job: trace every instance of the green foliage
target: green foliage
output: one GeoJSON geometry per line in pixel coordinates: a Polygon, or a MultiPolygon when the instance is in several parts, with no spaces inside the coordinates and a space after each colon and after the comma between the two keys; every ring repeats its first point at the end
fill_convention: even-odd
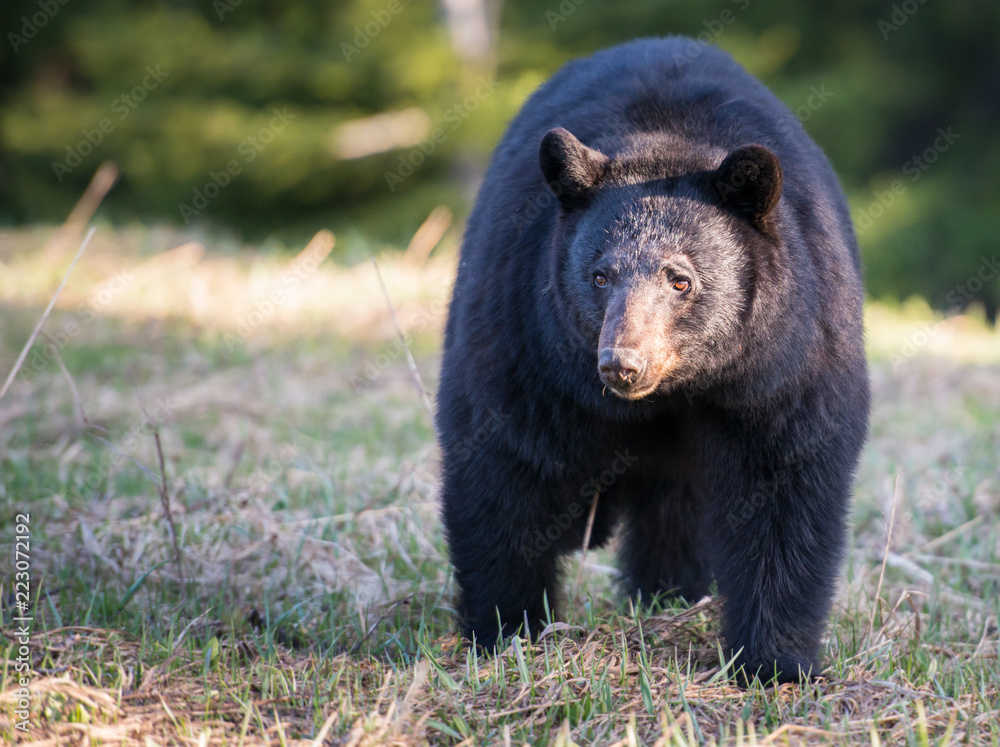
{"type": "MultiPolygon", "coordinates": [[[[491,149],[526,95],[566,60],[637,36],[676,33],[702,37],[728,50],[790,105],[833,161],[852,200],[873,296],[900,299],[918,293],[940,308],[979,301],[992,317],[1000,300],[1000,273],[993,272],[975,293],[952,294],[993,258],[1000,150],[997,138],[1000,6],[987,0],[959,4],[852,0],[811,6],[783,0],[676,0],[500,2],[495,62],[465,63],[453,47],[443,6],[409,0],[342,0],[335,4],[257,0],[182,2],[9,0],[0,11],[5,40],[0,47],[0,221],[60,221],[104,159],[118,162],[123,177],[102,208],[110,219],[229,224],[252,238],[276,232],[297,239],[323,225],[380,243],[403,244],[432,207],[441,203],[464,215],[491,149]],[[405,112],[404,137],[379,137],[373,115],[405,112]],[[946,150],[934,149],[940,128],[958,135],[946,150]],[[897,180],[902,188],[889,205],[878,200],[897,180]],[[482,77],[492,75],[496,89],[481,97],[482,77]],[[167,74],[150,88],[148,66],[167,74]],[[287,113],[282,129],[273,129],[275,110],[287,113]],[[358,142],[372,137],[377,145],[358,151],[358,142]]],[[[337,249],[356,256],[360,240],[347,239],[337,249]]]]}

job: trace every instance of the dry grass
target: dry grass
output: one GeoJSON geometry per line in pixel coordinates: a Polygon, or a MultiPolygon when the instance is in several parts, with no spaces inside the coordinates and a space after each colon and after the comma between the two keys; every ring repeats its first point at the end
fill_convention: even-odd
{"type": "MultiPolygon", "coordinates": [[[[370,262],[346,270],[327,259],[313,271],[296,259],[149,230],[100,230],[44,326],[61,359],[45,359],[41,338],[0,408],[0,541],[11,558],[15,513],[32,513],[31,739],[46,744],[416,744],[433,743],[664,744],[997,743],[1000,739],[998,632],[1000,473],[1000,337],[972,317],[938,321],[917,303],[898,310],[873,306],[869,318],[876,409],[858,483],[851,551],[824,655],[829,666],[815,686],[742,691],[727,684],[718,656],[715,601],[634,611],[614,595],[611,551],[590,554],[568,616],[535,645],[520,641],[494,659],[476,658],[452,633],[450,579],[437,515],[436,449],[370,262]],[[160,497],[162,483],[151,425],[162,435],[166,490],[185,569],[182,583],[160,497]],[[897,473],[901,477],[891,540],[885,538],[897,473]],[[263,300],[282,287],[287,293],[269,312],[263,300]],[[887,567],[879,601],[874,600],[883,559],[887,567]]],[[[48,231],[13,232],[0,243],[0,376],[9,369],[61,277],[69,257],[39,259],[48,231]]],[[[434,389],[437,346],[455,261],[447,246],[425,264],[387,254],[379,263],[424,381],[434,389]]],[[[0,688],[0,734],[14,734],[17,642],[6,573],[2,617],[7,646],[0,688]]],[[[322,255],[329,240],[320,236],[312,251],[322,255]]]]}

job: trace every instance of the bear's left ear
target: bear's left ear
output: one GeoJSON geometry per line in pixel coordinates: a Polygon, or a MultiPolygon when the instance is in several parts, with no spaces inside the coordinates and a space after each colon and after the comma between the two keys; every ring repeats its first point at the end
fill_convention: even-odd
{"type": "Polygon", "coordinates": [[[711,177],[712,183],[724,206],[746,217],[758,229],[764,229],[768,217],[780,198],[783,178],[779,158],[771,150],[759,145],[749,145],[735,150],[728,155],[711,177]]]}
{"type": "Polygon", "coordinates": [[[547,184],[566,210],[571,210],[585,206],[589,201],[593,189],[601,178],[609,160],[605,155],[586,146],[567,130],[561,127],[547,131],[541,141],[539,151],[539,163],[547,184]]]}

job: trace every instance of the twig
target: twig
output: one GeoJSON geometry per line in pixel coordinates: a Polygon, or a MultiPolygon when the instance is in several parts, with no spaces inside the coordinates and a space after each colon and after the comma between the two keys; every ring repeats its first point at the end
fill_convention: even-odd
{"type": "Polygon", "coordinates": [[[246,445],[246,439],[242,439],[238,444],[231,458],[231,466],[224,479],[223,483],[223,487],[227,489],[230,488],[233,479],[241,461],[246,445]]]}
{"type": "Polygon", "coordinates": [[[935,555],[916,553],[910,553],[909,557],[917,561],[928,563],[939,563],[945,565],[955,565],[992,574],[1000,574],[1000,564],[994,564],[968,559],[947,557],[935,555]]]}
{"type": "Polygon", "coordinates": [[[932,585],[934,581],[934,575],[908,558],[897,554],[893,552],[889,552],[886,556],[887,564],[902,570],[921,584],[932,585]]]}
{"type": "Polygon", "coordinates": [[[434,412],[428,393],[424,387],[414,359],[404,335],[380,271],[376,258],[372,256],[372,262],[396,331],[405,352],[409,368],[422,402],[433,424],[434,421],[434,412]]]}
{"type": "Polygon", "coordinates": [[[369,628],[363,637],[356,642],[349,651],[349,655],[355,654],[374,632],[380,623],[396,610],[399,605],[407,603],[415,596],[411,594],[396,600],[392,602],[369,628]]]}
{"type": "Polygon", "coordinates": [[[165,463],[158,426],[154,426],[153,434],[159,461],[159,466],[162,480],[160,492],[160,496],[166,518],[169,526],[175,553],[175,557],[182,588],[186,585],[181,552],[178,541],[176,529],[171,511],[165,468],[165,463]]]}
{"type": "Polygon", "coordinates": [[[136,690],[136,694],[141,693],[151,684],[156,676],[161,672],[166,672],[167,669],[180,654],[180,646],[190,629],[209,614],[214,608],[210,607],[198,616],[191,620],[174,642],[170,654],[163,663],[154,666],[146,671],[139,685],[136,690]]]}
{"type": "Polygon", "coordinates": [[[74,401],[77,431],[82,431],[85,426],[89,423],[84,411],[78,389],[74,381],[59,352],[56,342],[46,333],[43,330],[41,333],[53,346],[56,361],[64,376],[69,386],[74,401]]]}
{"type": "Polygon", "coordinates": [[[452,215],[449,209],[443,205],[435,208],[429,215],[413,235],[403,255],[403,261],[418,266],[425,264],[430,254],[444,236],[452,222],[452,215]]]}
{"type": "Polygon", "coordinates": [[[927,542],[919,548],[920,552],[927,553],[948,542],[968,530],[976,526],[983,521],[984,516],[981,513],[971,520],[927,542]]]}
{"type": "Polygon", "coordinates": [[[594,496],[585,529],[582,547],[582,554],[575,583],[574,592],[574,597],[579,591],[582,580],[583,570],[585,565],[598,503],[600,493],[599,489],[595,489],[594,496]]]}
{"type": "Polygon", "coordinates": [[[95,172],[87,187],[61,226],[48,242],[43,254],[43,261],[48,262],[56,261],[62,253],[65,245],[79,235],[79,231],[88,223],[104,198],[117,181],[119,172],[116,165],[109,161],[101,164],[95,172]]]}
{"type": "Polygon", "coordinates": [[[66,219],[66,223],[71,225],[75,224],[82,225],[88,222],[105,196],[115,184],[119,175],[118,169],[115,163],[110,161],[105,161],[98,167],[86,189],[66,219]]]}
{"type": "Polygon", "coordinates": [[[986,641],[993,622],[989,616],[984,623],[982,635],[973,652],[972,658],[979,656],[986,641]]]}
{"type": "Polygon", "coordinates": [[[865,637],[866,641],[870,638],[873,630],[875,617],[880,604],[880,595],[885,573],[886,566],[890,552],[891,541],[895,515],[901,483],[901,477],[899,472],[897,472],[893,494],[889,525],[887,534],[885,550],[883,559],[869,626],[868,630],[865,637]]]}
{"type": "MultiPolygon", "coordinates": [[[[907,603],[914,615],[914,622],[915,636],[918,641],[922,638],[921,630],[921,618],[919,609],[914,601],[913,594],[908,589],[904,596],[907,602],[907,603]]],[[[928,596],[925,592],[916,592],[924,596],[928,596]]]]}
{"type": "Polygon", "coordinates": [[[895,604],[890,611],[888,615],[882,623],[880,629],[876,635],[876,639],[880,639],[887,629],[889,624],[902,604],[910,598],[910,590],[904,590],[895,604]]]}
{"type": "Polygon", "coordinates": [[[165,462],[159,430],[159,426],[148,413],[141,398],[141,393],[136,385],[136,391],[140,406],[148,422],[152,425],[154,440],[158,457],[161,480],[160,489],[160,496],[161,502],[171,535],[177,569],[182,588],[186,588],[186,581],[183,566],[182,556],[177,537],[176,527],[172,516],[167,479],[165,469],[165,462]]]}
{"type": "MultiPolygon", "coordinates": [[[[158,482],[156,477],[150,469],[132,454],[122,451],[113,443],[109,440],[97,434],[91,433],[92,437],[106,446],[117,455],[123,459],[127,459],[137,466],[155,485],[158,482]]],[[[94,424],[90,424],[90,428],[99,428],[105,430],[94,424]]]]}
{"type": "Polygon", "coordinates": [[[289,263],[289,267],[295,267],[302,259],[309,258],[316,267],[330,254],[334,247],[336,242],[335,234],[326,229],[320,229],[310,240],[305,248],[289,263]]]}
{"type": "Polygon", "coordinates": [[[0,391],[0,400],[5,395],[17,374],[35,340],[68,280],[77,262],[89,243],[97,227],[91,227],[84,239],[78,251],[66,272],[60,284],[55,292],[20,354],[0,391]]]}
{"type": "Polygon", "coordinates": [[[958,604],[964,604],[977,609],[985,609],[982,601],[968,595],[963,594],[944,583],[933,574],[906,557],[890,552],[887,556],[888,564],[903,571],[920,583],[928,587],[935,587],[936,595],[940,598],[958,604]]]}

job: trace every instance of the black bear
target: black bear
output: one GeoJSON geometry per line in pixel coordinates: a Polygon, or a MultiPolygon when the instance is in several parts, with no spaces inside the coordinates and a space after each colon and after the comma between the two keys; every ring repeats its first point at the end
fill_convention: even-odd
{"type": "Polygon", "coordinates": [[[787,108],[725,53],[685,38],[637,40],[567,64],[528,99],[496,150],[467,225],[445,335],[437,421],[443,464],[443,520],[459,592],[457,609],[463,634],[491,647],[518,630],[536,635],[558,608],[561,557],[580,548],[595,499],[591,545],[600,545],[618,525],[622,576],[629,593],[646,600],[663,593],[697,601],[715,584],[724,601],[723,637],[745,676],[784,682],[819,673],[818,651],[842,557],[853,477],[868,425],[869,387],[862,328],[863,293],[858,249],[843,193],[828,161],[787,108]]]}

